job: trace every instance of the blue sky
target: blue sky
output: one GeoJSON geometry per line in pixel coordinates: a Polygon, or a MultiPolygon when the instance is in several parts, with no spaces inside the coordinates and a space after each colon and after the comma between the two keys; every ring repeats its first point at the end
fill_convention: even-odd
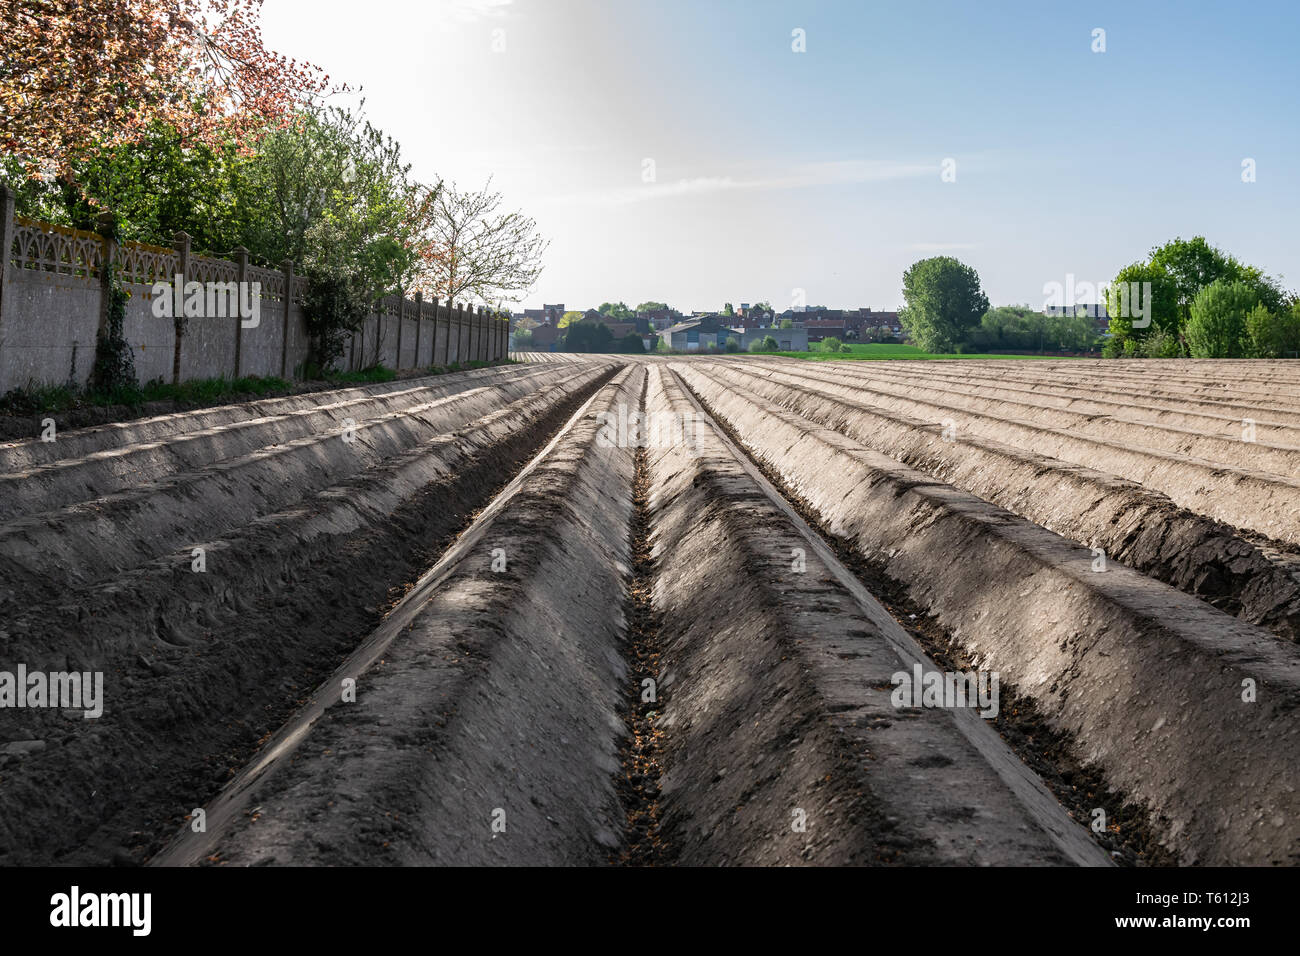
{"type": "Polygon", "coordinates": [[[977,268],[992,302],[1042,304],[1045,283],[1104,280],[1166,239],[1196,234],[1300,288],[1300,55],[1300,3],[892,2],[737,0],[435,0],[423,3],[368,0],[362,22],[355,2],[265,0],[266,42],[283,53],[319,63],[337,79],[364,88],[368,116],[401,142],[418,175],[478,187],[490,176],[509,204],[533,216],[551,241],[544,276],[525,304],[663,300],[687,310],[765,299],[782,309],[802,294],[809,304],[890,309],[901,303],[901,272],[925,255],[952,254],[977,268]],[[1255,160],[1256,182],[1242,183],[1242,161],[1255,160]],[[943,160],[955,160],[955,182],[940,179],[943,160]],[[1095,28],[1105,29],[1105,53],[1092,52],[1095,28]],[[791,50],[796,28],[806,32],[806,53],[791,50]]]}

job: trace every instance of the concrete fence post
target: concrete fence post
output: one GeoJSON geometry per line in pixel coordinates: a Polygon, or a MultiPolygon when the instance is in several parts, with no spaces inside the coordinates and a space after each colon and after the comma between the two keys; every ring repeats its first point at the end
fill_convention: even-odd
{"type": "MultiPolygon", "coordinates": [[[[462,316],[463,306],[457,304],[452,302],[450,307],[451,311],[451,318],[454,330],[455,354],[455,361],[460,362],[462,357],[461,352],[461,336],[462,316]]],[[[449,361],[452,359],[449,353],[449,361]]]]}
{"type": "Polygon", "coordinates": [[[475,308],[470,304],[467,308],[467,332],[466,361],[472,361],[477,357],[474,349],[475,327],[475,308]]]}
{"type": "Polygon", "coordinates": [[[290,315],[293,299],[293,290],[295,279],[295,268],[292,259],[284,259],[281,265],[284,276],[284,292],[282,318],[282,337],[280,375],[281,379],[287,379],[288,371],[289,342],[290,330],[290,315]]]}
{"type": "Polygon", "coordinates": [[[395,371],[402,369],[402,350],[403,330],[406,308],[406,299],[404,291],[399,290],[398,296],[397,319],[397,329],[395,359],[395,371]]]}
{"type": "Polygon", "coordinates": [[[96,221],[96,230],[102,239],[100,277],[100,303],[98,321],[98,329],[101,334],[107,334],[108,330],[112,285],[112,268],[116,260],[118,247],[116,222],[112,214],[106,211],[99,214],[96,221]]]}
{"type": "Polygon", "coordinates": [[[458,358],[463,366],[473,358],[470,348],[472,335],[472,321],[473,311],[472,306],[462,303],[460,308],[461,322],[461,334],[459,342],[459,350],[458,358]]]}
{"type": "Polygon", "coordinates": [[[441,360],[437,359],[435,351],[435,363],[445,367],[448,363],[448,354],[450,338],[450,303],[446,302],[436,307],[436,323],[435,336],[437,327],[441,327],[442,337],[441,360]]]}
{"type": "MultiPolygon", "coordinates": [[[[237,275],[239,304],[243,302],[244,291],[247,286],[247,279],[249,260],[249,251],[241,246],[235,248],[234,253],[237,266],[237,275]]],[[[240,375],[242,346],[243,320],[239,306],[234,311],[235,341],[233,378],[238,379],[240,375]]]]}
{"type": "Polygon", "coordinates": [[[415,352],[412,368],[420,368],[420,352],[422,333],[422,326],[424,315],[423,295],[421,290],[417,290],[415,294],[416,318],[415,352]]]}
{"type": "Polygon", "coordinates": [[[4,367],[4,349],[5,331],[4,310],[6,302],[6,290],[10,269],[10,263],[13,252],[15,225],[16,193],[8,186],[0,185],[0,372],[4,367]]]}
{"type": "Polygon", "coordinates": [[[15,232],[16,193],[9,186],[0,186],[0,322],[2,322],[5,290],[7,284],[15,232]]]}
{"type": "MultiPolygon", "coordinates": [[[[191,239],[184,231],[176,233],[174,243],[178,256],[177,280],[181,283],[182,288],[176,298],[179,306],[184,300],[184,285],[189,281],[191,246],[191,239]]],[[[185,324],[184,307],[174,309],[175,314],[173,318],[174,328],[173,373],[172,381],[173,385],[179,385],[181,378],[181,362],[185,324]]]]}

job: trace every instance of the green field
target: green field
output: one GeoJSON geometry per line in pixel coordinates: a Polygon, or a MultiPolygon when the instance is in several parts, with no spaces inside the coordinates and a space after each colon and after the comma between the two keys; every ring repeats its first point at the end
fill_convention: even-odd
{"type": "Polygon", "coordinates": [[[760,354],[772,354],[801,359],[819,361],[846,360],[972,360],[985,359],[1020,360],[1056,360],[1080,358],[1076,356],[1001,354],[982,353],[976,354],[946,354],[928,353],[915,346],[899,344],[850,344],[850,352],[829,353],[817,350],[808,352],[782,351],[760,354]]]}

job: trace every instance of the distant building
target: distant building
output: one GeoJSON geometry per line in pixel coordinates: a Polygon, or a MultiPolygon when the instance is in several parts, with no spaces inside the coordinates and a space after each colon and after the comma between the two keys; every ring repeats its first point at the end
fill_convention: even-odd
{"type": "Polygon", "coordinates": [[[557,345],[561,332],[555,325],[541,325],[532,330],[531,350],[540,351],[553,351],[557,345]]]}
{"type": "Polygon", "coordinates": [[[820,342],[827,338],[834,337],[844,341],[846,334],[845,323],[843,319],[811,319],[801,323],[808,342],[815,343],[820,342]]]}
{"type": "Polygon", "coordinates": [[[645,331],[661,332],[682,320],[681,313],[673,309],[663,309],[661,310],[651,310],[637,313],[638,320],[645,319],[649,326],[645,331]]]}
{"type": "Polygon", "coordinates": [[[539,324],[548,324],[558,327],[559,322],[565,311],[565,304],[545,304],[542,309],[525,309],[521,315],[515,318],[528,318],[539,324]]]}
{"type": "Polygon", "coordinates": [[[1109,318],[1106,305],[1099,302],[1097,303],[1081,303],[1071,306],[1049,306],[1043,310],[1043,314],[1050,318],[1066,315],[1086,316],[1093,319],[1095,331],[1099,334],[1109,335],[1109,318]]]}
{"type": "Polygon", "coordinates": [[[694,351],[700,349],[700,321],[691,320],[676,324],[663,331],[662,337],[667,340],[670,348],[679,351],[694,351]]]}
{"type": "Polygon", "coordinates": [[[808,351],[809,337],[807,330],[803,329],[759,328],[750,329],[738,328],[731,331],[730,335],[735,337],[739,340],[742,351],[747,351],[753,342],[763,340],[769,335],[777,341],[779,349],[786,351],[808,351]]]}

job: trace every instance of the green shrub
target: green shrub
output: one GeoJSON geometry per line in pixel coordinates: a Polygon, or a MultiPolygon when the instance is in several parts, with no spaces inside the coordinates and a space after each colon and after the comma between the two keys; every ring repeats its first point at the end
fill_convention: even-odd
{"type": "Polygon", "coordinates": [[[1280,313],[1273,313],[1262,304],[1256,306],[1246,317],[1246,350],[1251,357],[1262,358],[1280,358],[1300,353],[1300,301],[1280,313]]]}
{"type": "Polygon", "coordinates": [[[1202,288],[1191,302],[1189,319],[1185,330],[1189,353],[1195,358],[1242,358],[1248,349],[1247,317],[1259,303],[1258,291],[1246,282],[1219,279],[1202,288]]]}
{"type": "Polygon", "coordinates": [[[125,338],[123,329],[125,306],[128,296],[114,272],[111,263],[104,267],[109,270],[108,311],[106,327],[97,333],[95,357],[89,382],[90,390],[97,393],[110,394],[122,392],[130,393],[138,388],[133,359],[133,353],[125,338]]]}
{"type": "Polygon", "coordinates": [[[328,369],[334,361],[343,355],[346,341],[362,324],[372,309],[372,300],[364,283],[358,276],[342,271],[322,267],[308,271],[308,279],[302,302],[304,321],[309,337],[309,350],[306,367],[317,369],[328,369]]]}
{"type": "Polygon", "coordinates": [[[1152,358],[1172,358],[1181,357],[1183,353],[1181,344],[1177,336],[1173,333],[1160,328],[1157,328],[1144,339],[1140,341],[1140,353],[1143,357],[1152,358]]]}

